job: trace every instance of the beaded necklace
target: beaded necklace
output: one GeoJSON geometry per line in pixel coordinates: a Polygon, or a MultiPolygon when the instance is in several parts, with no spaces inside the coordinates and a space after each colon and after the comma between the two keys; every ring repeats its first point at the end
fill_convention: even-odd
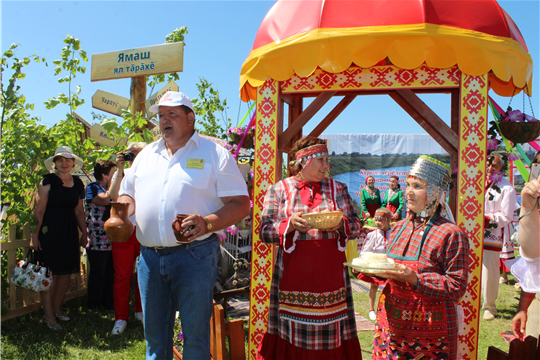
{"type": "Polygon", "coordinates": [[[417,224],[418,222],[418,227],[416,227],[417,229],[421,229],[420,231],[420,235],[424,235],[424,230],[427,225],[431,219],[436,214],[434,214],[430,217],[425,217],[415,216],[415,214],[410,214],[408,219],[407,220],[408,223],[410,219],[411,220],[413,221],[413,230],[415,227],[416,222],[417,224]]]}
{"type": "Polygon", "coordinates": [[[391,188],[389,188],[387,198],[387,205],[389,205],[392,197],[401,190],[399,189],[395,190],[391,188]]]}
{"type": "Polygon", "coordinates": [[[368,193],[369,194],[371,199],[375,199],[376,193],[376,189],[373,187],[374,188],[367,186],[365,188],[368,193]]]}

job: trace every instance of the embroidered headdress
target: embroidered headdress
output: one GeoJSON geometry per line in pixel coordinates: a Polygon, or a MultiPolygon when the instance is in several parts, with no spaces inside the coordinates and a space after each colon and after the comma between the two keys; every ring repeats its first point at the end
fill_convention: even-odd
{"type": "Polygon", "coordinates": [[[374,218],[376,220],[380,220],[382,221],[391,219],[391,211],[385,208],[380,208],[376,210],[374,218]]]}
{"type": "MultiPolygon", "coordinates": [[[[448,165],[426,155],[421,155],[411,167],[406,178],[417,178],[424,182],[427,187],[427,201],[426,206],[419,215],[422,217],[430,217],[435,211],[439,203],[445,207],[445,212],[448,212],[446,208],[446,193],[448,189],[451,177],[451,171],[448,165]]],[[[451,218],[451,211],[449,215],[451,218]]]]}
{"type": "Polygon", "coordinates": [[[312,159],[322,156],[328,156],[328,149],[326,144],[319,144],[311,146],[298,150],[296,153],[296,160],[291,161],[289,165],[299,165],[302,161],[307,160],[306,167],[310,163],[312,159]]]}

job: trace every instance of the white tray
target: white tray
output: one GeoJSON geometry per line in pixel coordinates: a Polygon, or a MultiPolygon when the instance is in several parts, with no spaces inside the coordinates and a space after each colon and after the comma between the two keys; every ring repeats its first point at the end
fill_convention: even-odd
{"type": "Polygon", "coordinates": [[[357,270],[362,273],[373,274],[382,273],[385,271],[400,271],[401,269],[395,265],[394,266],[396,267],[390,268],[382,268],[362,267],[358,266],[348,262],[346,262],[343,264],[356,270],[357,270]]]}

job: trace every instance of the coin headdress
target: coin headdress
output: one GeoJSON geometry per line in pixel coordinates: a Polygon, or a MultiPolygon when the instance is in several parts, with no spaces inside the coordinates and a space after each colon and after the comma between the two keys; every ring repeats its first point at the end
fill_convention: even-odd
{"type": "Polygon", "coordinates": [[[435,211],[439,203],[442,205],[447,213],[446,200],[446,195],[451,179],[451,171],[448,165],[440,161],[426,155],[421,155],[410,168],[408,173],[407,178],[415,178],[423,181],[427,188],[427,201],[426,206],[418,215],[422,217],[430,217],[435,211]]]}

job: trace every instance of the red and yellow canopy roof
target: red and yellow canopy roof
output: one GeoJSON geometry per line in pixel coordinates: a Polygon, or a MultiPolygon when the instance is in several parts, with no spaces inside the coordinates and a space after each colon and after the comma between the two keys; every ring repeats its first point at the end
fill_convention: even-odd
{"type": "Polygon", "coordinates": [[[433,68],[447,68],[457,64],[463,73],[475,76],[491,72],[490,80],[492,89],[501,96],[512,96],[516,87],[520,90],[527,86],[530,95],[533,70],[533,63],[522,35],[514,22],[495,0],[279,0],[267,14],[260,27],[250,54],[243,64],[240,77],[241,98],[245,101],[256,98],[255,91],[268,77],[280,81],[288,80],[294,73],[303,77],[310,75],[318,66],[327,72],[337,73],[348,69],[353,63],[361,67],[368,68],[388,57],[391,63],[401,68],[414,69],[425,63],[433,68]]]}

